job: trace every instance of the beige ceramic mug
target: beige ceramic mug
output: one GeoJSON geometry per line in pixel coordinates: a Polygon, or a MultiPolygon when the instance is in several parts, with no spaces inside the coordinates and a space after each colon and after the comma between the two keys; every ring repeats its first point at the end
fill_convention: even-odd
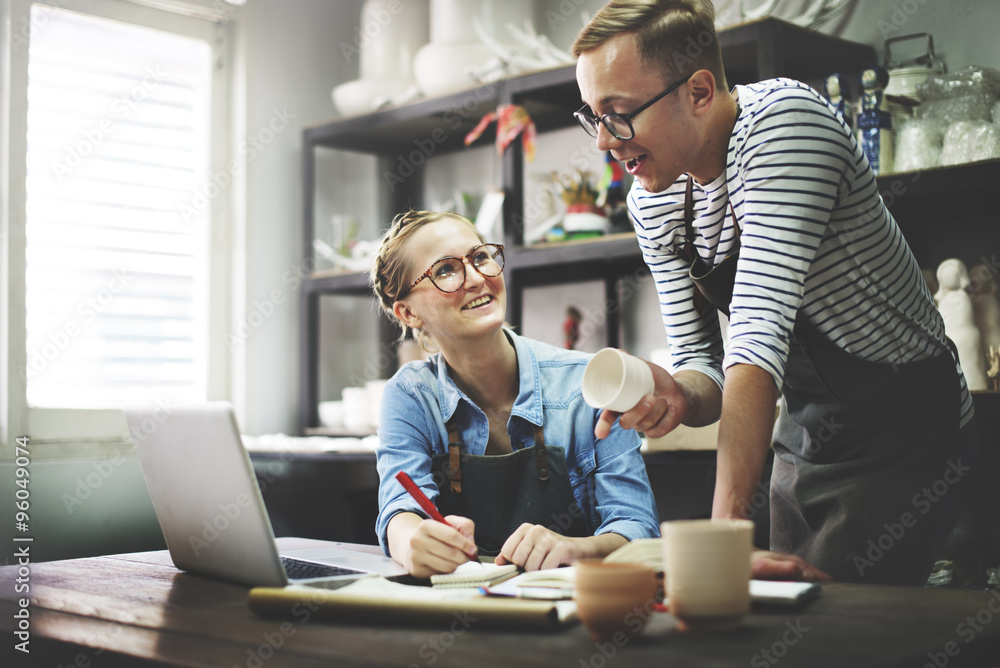
{"type": "Polygon", "coordinates": [[[666,585],[665,589],[670,611],[678,619],[680,630],[691,631],[732,629],[739,626],[750,607],[749,585],[751,577],[751,558],[754,523],[748,520],[679,520],[661,523],[666,585]]]}
{"type": "Polygon", "coordinates": [[[644,360],[614,348],[606,348],[597,352],[587,365],[582,380],[582,394],[585,401],[594,408],[625,412],[636,406],[643,397],[654,392],[654,380],[652,371],[644,360]]]}

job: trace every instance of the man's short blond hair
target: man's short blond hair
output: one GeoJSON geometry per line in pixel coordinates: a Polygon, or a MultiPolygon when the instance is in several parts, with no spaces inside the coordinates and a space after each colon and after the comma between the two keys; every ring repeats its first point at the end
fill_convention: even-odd
{"type": "Polygon", "coordinates": [[[718,88],[729,89],[726,81],[719,42],[715,27],[715,8],[709,0],[612,0],[598,11],[578,35],[570,50],[575,57],[597,48],[620,34],[633,33],[637,36],[640,54],[643,64],[662,74],[665,83],[678,80],[700,69],[705,69],[713,73],[718,88]]]}

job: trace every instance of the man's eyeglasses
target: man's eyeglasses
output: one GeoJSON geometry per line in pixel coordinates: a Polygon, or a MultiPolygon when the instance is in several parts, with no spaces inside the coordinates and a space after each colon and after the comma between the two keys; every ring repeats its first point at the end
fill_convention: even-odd
{"type": "Polygon", "coordinates": [[[494,277],[500,274],[504,267],[503,244],[483,244],[476,247],[466,255],[460,258],[452,257],[445,257],[438,260],[403,291],[400,298],[406,295],[425,278],[429,278],[434,286],[443,293],[452,293],[458,291],[464,285],[466,278],[466,272],[465,265],[466,261],[480,274],[485,277],[494,277]]]}
{"type": "Polygon", "coordinates": [[[688,81],[692,74],[676,82],[632,112],[623,114],[619,113],[605,114],[598,118],[590,114],[587,104],[573,114],[587,133],[594,138],[598,137],[599,132],[598,123],[602,123],[607,130],[616,138],[623,141],[632,139],[635,135],[632,120],[640,113],[688,81]]]}

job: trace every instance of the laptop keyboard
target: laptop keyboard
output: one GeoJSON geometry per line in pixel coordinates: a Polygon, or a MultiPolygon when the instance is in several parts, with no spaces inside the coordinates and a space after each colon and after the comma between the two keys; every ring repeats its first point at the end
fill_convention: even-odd
{"type": "Polygon", "coordinates": [[[360,575],[364,573],[358,570],[305,561],[283,556],[279,557],[289,579],[301,579],[327,577],[356,574],[360,575]]]}

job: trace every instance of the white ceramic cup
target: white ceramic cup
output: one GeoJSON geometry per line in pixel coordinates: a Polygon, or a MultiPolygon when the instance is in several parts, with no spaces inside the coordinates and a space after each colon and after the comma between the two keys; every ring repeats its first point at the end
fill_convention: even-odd
{"type": "Polygon", "coordinates": [[[653,373],[645,361],[615,348],[605,348],[596,353],[586,367],[582,381],[582,392],[584,400],[592,407],[620,412],[625,412],[636,406],[642,397],[654,391],[653,373]]]}
{"type": "Polygon", "coordinates": [[[369,432],[372,428],[368,406],[368,395],[364,387],[347,387],[342,389],[342,418],[344,427],[350,431],[360,433],[369,432]]]}
{"type": "Polygon", "coordinates": [[[751,520],[678,520],[663,522],[661,526],[666,584],[665,589],[671,612],[678,620],[681,631],[706,631],[725,630],[738,627],[750,608],[751,555],[754,526],[751,520]]]}
{"type": "Polygon", "coordinates": [[[318,404],[318,413],[320,422],[322,426],[336,429],[343,428],[343,401],[323,401],[318,404]]]}

